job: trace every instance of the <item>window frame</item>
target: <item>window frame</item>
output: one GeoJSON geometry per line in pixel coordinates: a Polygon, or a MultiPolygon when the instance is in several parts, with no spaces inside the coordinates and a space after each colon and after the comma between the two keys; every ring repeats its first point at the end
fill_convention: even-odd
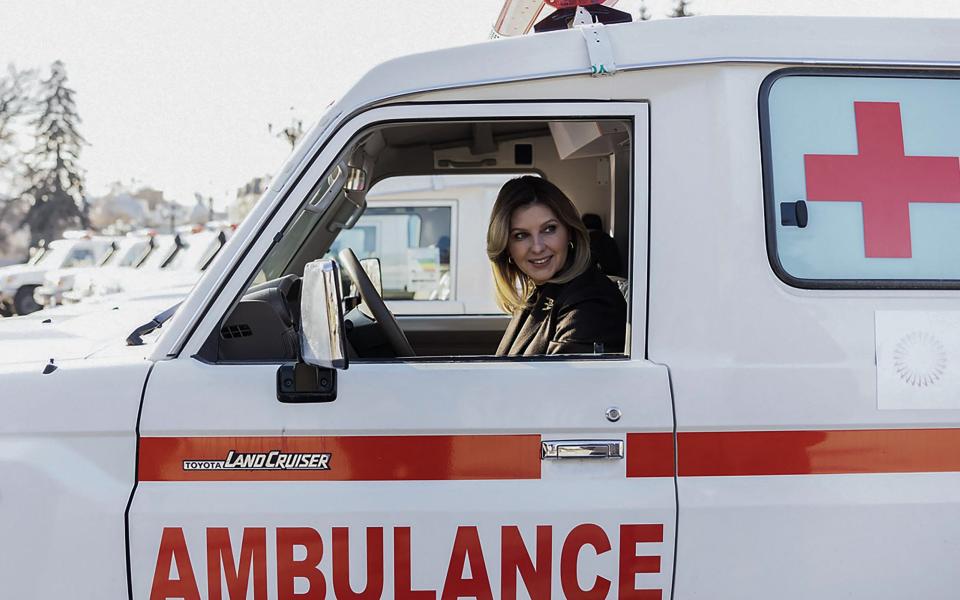
{"type": "MultiPolygon", "coordinates": [[[[330,128],[301,161],[296,170],[283,169],[283,180],[277,182],[280,193],[263,200],[269,203],[254,213],[231,240],[235,243],[217,257],[219,269],[211,270],[200,280],[158,340],[151,359],[160,360],[185,356],[202,361],[204,344],[247,287],[263,259],[301,209],[311,191],[333,162],[359,133],[372,127],[402,123],[440,121],[581,120],[622,120],[630,126],[633,149],[629,175],[630,211],[630,253],[627,258],[631,277],[631,294],[628,304],[627,345],[622,355],[610,355],[613,359],[644,360],[647,328],[650,170],[649,155],[649,101],[615,101],[533,100],[529,101],[502,101],[403,103],[369,108],[354,113],[330,128]],[[636,243],[637,236],[643,236],[642,243],[636,243]]],[[[598,360],[591,355],[567,355],[563,357],[530,357],[535,360],[598,360]]],[[[434,362],[475,362],[474,357],[425,357],[434,362]]],[[[484,356],[475,360],[494,363],[502,361],[504,357],[484,356]]],[[[407,358],[384,362],[415,362],[419,358],[407,358]]],[[[283,364],[281,359],[269,363],[283,364]]],[[[529,172],[529,167],[517,171],[529,172]]]]}
{"type": "MultiPolygon", "coordinates": [[[[934,279],[814,279],[797,277],[787,272],[780,261],[777,243],[777,213],[774,186],[772,147],[770,123],[769,97],[774,85],[781,79],[789,77],[848,78],[852,77],[914,79],[960,79],[960,71],[953,71],[918,69],[900,69],[877,67],[791,67],[773,71],[765,77],[760,86],[758,98],[760,145],[765,234],[768,261],[776,277],[787,285],[795,288],[814,290],[830,289],[839,290],[960,290],[960,278],[954,280],[934,279]]],[[[785,203],[797,199],[782,199],[785,203]]]]}

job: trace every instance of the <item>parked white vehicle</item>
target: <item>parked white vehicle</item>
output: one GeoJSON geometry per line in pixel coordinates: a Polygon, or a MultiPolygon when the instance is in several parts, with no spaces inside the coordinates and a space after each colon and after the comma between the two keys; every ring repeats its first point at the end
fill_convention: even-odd
{"type": "Polygon", "coordinates": [[[226,231],[204,231],[178,235],[179,245],[177,251],[167,257],[157,268],[153,268],[156,263],[144,264],[143,268],[117,270],[113,277],[100,279],[93,284],[91,295],[101,296],[123,292],[139,293],[170,288],[191,288],[200,277],[203,271],[224,244],[228,236],[226,231]]]}
{"type": "Polygon", "coordinates": [[[34,298],[34,290],[43,284],[45,276],[48,272],[65,268],[84,268],[98,266],[113,250],[114,238],[81,236],[53,241],[37,251],[28,263],[0,268],[0,302],[17,314],[23,315],[43,308],[34,298]]]}
{"type": "Polygon", "coordinates": [[[185,292],[196,283],[203,271],[226,241],[229,231],[213,231],[203,230],[198,232],[155,237],[156,249],[138,268],[118,267],[111,269],[101,269],[94,273],[85,273],[77,279],[77,286],[70,292],[63,295],[66,300],[73,302],[92,297],[103,296],[125,292],[135,293],[172,288],[180,288],[185,292]]]}
{"type": "Polygon", "coordinates": [[[377,257],[381,262],[383,295],[391,311],[399,315],[462,314],[503,314],[493,300],[493,283],[485,248],[484,232],[476,228],[475,224],[488,220],[493,203],[502,184],[515,175],[475,175],[464,174],[398,177],[387,179],[373,186],[367,196],[368,208],[353,227],[335,240],[328,253],[333,257],[344,247],[351,247],[359,258],[377,257]],[[459,273],[468,273],[469,277],[460,277],[459,273]]]}
{"type": "MultiPolygon", "coordinates": [[[[100,263],[99,269],[107,269],[128,267],[133,269],[141,267],[156,247],[152,237],[139,235],[129,235],[115,241],[115,246],[100,263]]],[[[64,294],[72,290],[78,274],[84,271],[86,267],[72,267],[47,272],[44,278],[44,283],[34,290],[34,297],[37,303],[48,308],[62,303],[64,294]]]]}
{"type": "Polygon", "coordinates": [[[160,234],[152,237],[152,244],[153,248],[139,266],[105,266],[99,269],[82,271],[76,274],[71,289],[62,293],[62,300],[66,303],[73,303],[82,301],[93,296],[116,293],[123,289],[123,283],[135,269],[154,274],[167,265],[182,248],[181,238],[177,235],[160,234]]]}
{"type": "MultiPolygon", "coordinates": [[[[576,29],[439,51],[391,61],[363,77],[307,134],[264,196],[178,306],[103,299],[86,313],[74,306],[0,323],[0,582],[10,598],[406,598],[665,599],[956,598],[960,579],[960,112],[960,21],[916,19],[698,17],[576,29]],[[597,214],[621,258],[627,308],[625,348],[570,355],[496,356],[507,317],[464,306],[447,314],[393,315],[374,284],[412,295],[444,293],[429,273],[444,264],[433,214],[369,213],[380,238],[353,234],[375,202],[366,193],[393,177],[538,173],[563,189],[581,213],[597,214]],[[381,278],[346,252],[324,259],[337,240],[365,248],[405,238],[414,264],[384,260],[381,278]],[[372,320],[340,284],[340,266],[361,293],[372,320]]],[[[487,218],[458,219],[459,253],[483,239],[487,218]]],[[[456,286],[489,275],[450,258],[456,286]]],[[[553,303],[538,305],[547,319],[559,316],[553,303]]]]}

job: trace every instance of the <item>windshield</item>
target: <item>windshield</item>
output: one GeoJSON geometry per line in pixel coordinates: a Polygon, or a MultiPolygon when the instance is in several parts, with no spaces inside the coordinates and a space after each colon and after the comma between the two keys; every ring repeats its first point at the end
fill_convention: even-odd
{"type": "Polygon", "coordinates": [[[120,257],[113,264],[124,267],[136,266],[146,257],[151,248],[148,240],[130,240],[122,243],[120,248],[115,255],[120,257]]]}
{"type": "Polygon", "coordinates": [[[166,268],[173,270],[199,270],[219,248],[219,243],[217,239],[217,235],[211,232],[204,232],[195,234],[185,238],[183,247],[166,268]]]}
{"type": "Polygon", "coordinates": [[[36,250],[29,260],[27,264],[34,265],[38,264],[45,259],[49,253],[49,249],[45,247],[41,247],[36,250]]]}
{"type": "Polygon", "coordinates": [[[99,259],[97,266],[103,266],[115,261],[116,257],[119,255],[120,247],[116,242],[111,242],[106,251],[99,259]]]}
{"type": "Polygon", "coordinates": [[[31,264],[36,265],[41,265],[53,268],[57,268],[63,266],[71,266],[64,264],[65,259],[68,255],[70,248],[60,241],[55,241],[48,246],[38,251],[38,252],[31,264]]]}
{"type": "Polygon", "coordinates": [[[177,248],[173,236],[158,236],[155,239],[156,246],[141,267],[145,269],[159,269],[164,262],[169,258],[172,252],[177,248]]]}
{"type": "MultiPolygon", "coordinates": [[[[271,252],[266,257],[254,279],[254,283],[261,283],[284,275],[298,249],[300,248],[319,222],[322,215],[330,205],[340,202],[344,194],[342,190],[330,197],[324,197],[336,180],[332,173],[327,173],[310,192],[304,206],[271,252]]],[[[309,134],[301,137],[298,147],[309,139],[312,139],[317,132],[321,132],[336,116],[329,109],[309,134]]],[[[340,157],[332,164],[339,165],[340,157]]],[[[296,156],[296,149],[290,158],[296,156]]]]}
{"type": "Polygon", "coordinates": [[[281,239],[273,251],[269,253],[263,264],[255,282],[262,282],[282,276],[297,250],[311,233],[320,219],[320,214],[316,212],[302,211],[296,218],[289,230],[281,239]]]}
{"type": "Polygon", "coordinates": [[[95,266],[97,257],[93,248],[85,244],[76,246],[69,250],[61,266],[66,268],[69,267],[78,267],[95,266]]]}

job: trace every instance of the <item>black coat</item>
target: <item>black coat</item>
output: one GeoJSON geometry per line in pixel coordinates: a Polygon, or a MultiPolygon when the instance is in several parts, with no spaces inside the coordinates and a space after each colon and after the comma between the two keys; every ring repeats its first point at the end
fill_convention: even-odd
{"type": "Polygon", "coordinates": [[[626,320],[626,302],[618,287],[595,267],[591,266],[583,274],[564,284],[546,284],[538,286],[530,300],[530,307],[514,315],[505,332],[497,351],[497,355],[517,356],[522,355],[620,353],[624,351],[626,320]]]}

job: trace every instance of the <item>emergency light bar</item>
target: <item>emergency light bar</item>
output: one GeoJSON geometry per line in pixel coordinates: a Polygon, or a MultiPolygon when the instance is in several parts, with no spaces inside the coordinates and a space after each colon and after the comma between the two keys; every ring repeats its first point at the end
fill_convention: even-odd
{"type": "Polygon", "coordinates": [[[504,4],[491,32],[491,38],[517,36],[526,34],[533,30],[537,32],[569,28],[577,8],[582,7],[589,12],[596,22],[607,24],[627,22],[633,21],[628,13],[611,8],[618,0],[504,0],[504,4]]]}
{"type": "Polygon", "coordinates": [[[631,14],[617,10],[601,4],[592,4],[560,9],[549,15],[534,25],[534,30],[538,33],[570,28],[575,18],[577,9],[582,8],[589,14],[595,23],[607,24],[628,23],[632,21],[631,14]]]}
{"type": "MultiPolygon", "coordinates": [[[[574,9],[579,6],[591,6],[605,4],[604,0],[544,0],[545,4],[551,5],[554,9],[565,9],[572,8],[574,9]]],[[[606,3],[609,6],[613,6],[616,2],[616,0],[611,1],[606,3]]]]}

